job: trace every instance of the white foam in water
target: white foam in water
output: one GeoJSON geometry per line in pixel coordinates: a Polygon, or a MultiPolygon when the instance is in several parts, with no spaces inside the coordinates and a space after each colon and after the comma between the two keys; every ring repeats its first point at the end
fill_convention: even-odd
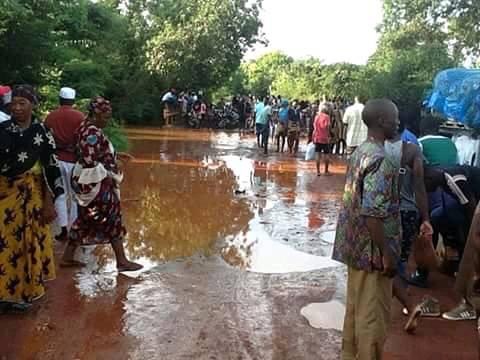
{"type": "Polygon", "coordinates": [[[345,306],[338,301],[334,300],[326,303],[313,303],[308,305],[301,309],[301,315],[305,317],[308,321],[311,326],[318,329],[332,329],[341,331],[343,328],[344,319],[345,315],[345,306]]]}
{"type": "Polygon", "coordinates": [[[250,221],[250,229],[246,233],[242,233],[228,242],[238,250],[238,255],[244,258],[247,270],[252,272],[268,274],[302,272],[307,272],[327,268],[336,267],[341,265],[329,257],[312,255],[295,249],[272,239],[263,226],[259,223],[257,219],[250,221]],[[249,248],[248,255],[243,249],[249,248]]]}

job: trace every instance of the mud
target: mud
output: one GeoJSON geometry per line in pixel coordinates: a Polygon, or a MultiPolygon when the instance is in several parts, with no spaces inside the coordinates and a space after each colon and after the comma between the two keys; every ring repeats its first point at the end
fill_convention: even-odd
{"type": "MultiPolygon", "coordinates": [[[[0,316],[0,359],[259,359],[338,359],[341,345],[341,310],[345,297],[345,269],[330,259],[339,201],[343,188],[345,165],[341,160],[334,161],[334,176],[317,178],[313,163],[284,154],[259,155],[253,138],[231,134],[202,131],[166,130],[137,128],[128,130],[135,159],[128,167],[122,193],[125,220],[129,233],[125,243],[130,256],[146,266],[141,272],[125,275],[116,272],[111,250],[108,246],[81,249],[77,256],[88,263],[88,267],[79,271],[59,269],[57,279],[49,284],[48,294],[28,315],[0,316]]],[[[394,324],[387,348],[387,359],[406,359],[415,356],[422,359],[477,359],[474,322],[455,324],[432,320],[422,322],[419,336],[413,337],[401,334],[404,319],[397,308],[394,324]]],[[[439,295],[446,306],[452,305],[455,299],[442,280],[439,295]]],[[[420,298],[424,292],[413,294],[420,298]]]]}

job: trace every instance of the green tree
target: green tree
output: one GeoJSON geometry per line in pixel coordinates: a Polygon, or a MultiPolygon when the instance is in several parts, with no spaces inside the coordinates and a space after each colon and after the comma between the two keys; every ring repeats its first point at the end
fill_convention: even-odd
{"type": "Polygon", "coordinates": [[[244,0],[199,0],[181,1],[163,0],[150,5],[149,11],[151,15],[153,24],[151,28],[153,35],[147,42],[146,47],[147,66],[150,71],[160,77],[168,84],[172,84],[184,88],[209,88],[217,86],[228,79],[239,66],[242,58],[247,49],[259,40],[259,32],[261,25],[259,18],[259,12],[261,0],[250,1],[244,0]]]}

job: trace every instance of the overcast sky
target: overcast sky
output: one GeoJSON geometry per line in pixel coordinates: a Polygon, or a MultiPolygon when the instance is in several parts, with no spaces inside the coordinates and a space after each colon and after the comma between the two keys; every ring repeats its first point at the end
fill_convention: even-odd
{"type": "Polygon", "coordinates": [[[246,56],[249,60],[270,51],[279,50],[295,58],[304,58],[312,56],[322,59],[325,63],[348,62],[359,64],[364,64],[375,50],[378,37],[375,29],[382,19],[382,9],[381,0],[264,0],[263,12],[261,16],[264,26],[263,30],[269,42],[269,47],[258,46],[246,56]]]}

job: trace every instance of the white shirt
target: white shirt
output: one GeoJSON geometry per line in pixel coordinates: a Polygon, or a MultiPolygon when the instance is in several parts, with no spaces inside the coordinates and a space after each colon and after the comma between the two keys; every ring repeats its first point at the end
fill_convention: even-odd
{"type": "Polygon", "coordinates": [[[364,105],[360,103],[356,103],[346,109],[343,119],[343,123],[347,125],[347,131],[346,140],[347,146],[352,147],[356,147],[363,143],[367,139],[368,133],[368,129],[363,121],[362,116],[364,105]]]}
{"type": "Polygon", "coordinates": [[[10,120],[11,117],[5,113],[1,111],[0,112],[0,123],[5,122],[5,121],[10,120]]]}

